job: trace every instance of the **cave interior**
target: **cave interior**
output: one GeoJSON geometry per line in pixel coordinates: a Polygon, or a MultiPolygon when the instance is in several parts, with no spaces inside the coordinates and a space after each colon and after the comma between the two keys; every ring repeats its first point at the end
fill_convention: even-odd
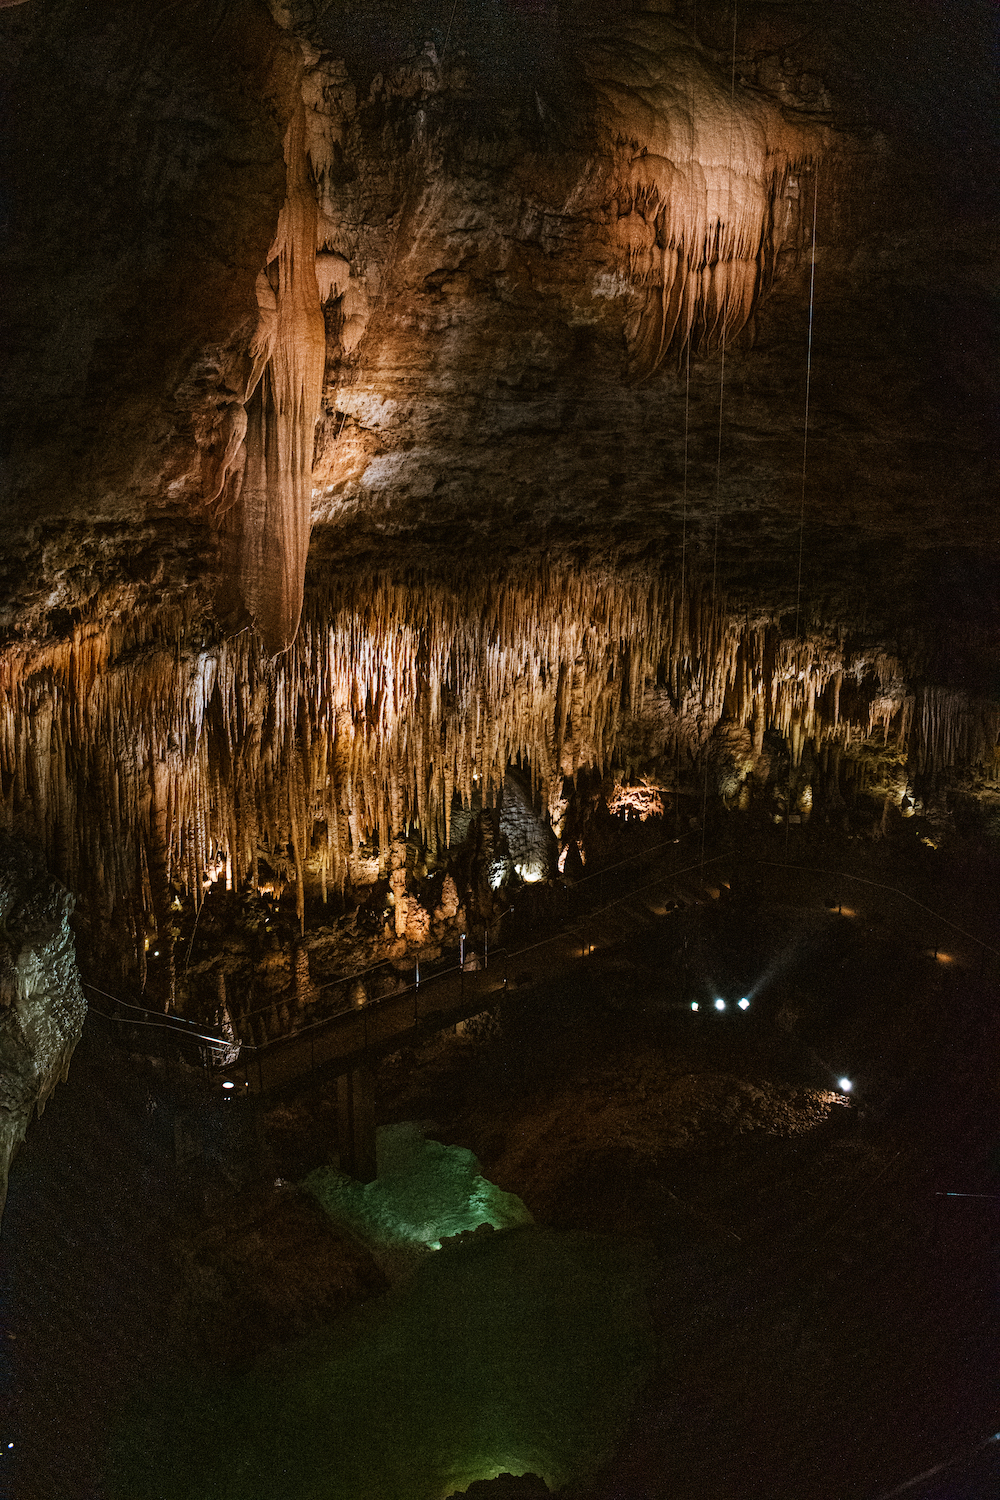
{"type": "Polygon", "coordinates": [[[0,1156],[4,1179],[4,1491],[25,1500],[444,1500],[451,1494],[605,1500],[987,1499],[999,1493],[1000,542],[997,529],[997,25],[991,0],[830,5],[807,0],[348,0],[0,0],[4,90],[0,211],[4,268],[0,574],[0,1156]]]}

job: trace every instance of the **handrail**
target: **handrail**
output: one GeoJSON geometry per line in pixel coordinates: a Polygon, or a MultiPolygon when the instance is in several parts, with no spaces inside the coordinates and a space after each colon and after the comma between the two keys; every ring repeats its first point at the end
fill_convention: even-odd
{"type": "Polygon", "coordinates": [[[147,1027],[165,1030],[184,1039],[207,1041],[221,1047],[232,1047],[239,1044],[235,1039],[222,1039],[191,1030],[181,1030],[180,1026],[192,1028],[198,1024],[182,1016],[160,1014],[149,1009],[124,1000],[85,981],[81,981],[83,988],[110,1000],[116,1004],[154,1018],[150,1020],[135,1020],[129,1017],[112,1016],[88,1002],[88,1010],[116,1024],[147,1027]]]}
{"type": "MultiPolygon", "coordinates": [[[[647,884],[623,893],[584,915],[591,917],[605,911],[666,879],[673,879],[696,870],[703,870],[706,865],[716,863],[729,855],[732,851],[725,851],[707,860],[698,860],[689,865],[675,869],[658,876],[647,884]]],[[[863,883],[886,889],[912,902],[961,933],[965,931],[898,888],[848,875],[844,872],[827,871],[819,867],[787,864],[757,858],[758,863],[831,875],[843,874],[845,878],[859,880],[863,883]]],[[[349,1007],[332,1015],[320,1018],[297,1030],[269,1040],[259,1045],[247,1044],[248,1049],[259,1054],[295,1038],[333,1024],[341,1017],[357,1013],[357,1007],[349,1007]]],[[[461,966],[457,965],[429,977],[418,986],[411,984],[389,996],[381,997],[370,1002],[364,1009],[374,1010],[385,1001],[397,1000],[401,995],[409,994],[461,970],[461,966]]],[[[494,956],[499,957],[503,952],[507,959],[517,958],[553,943],[572,929],[567,925],[537,942],[518,949],[494,949],[494,956]]],[[[615,869],[634,862],[646,855],[679,843],[680,839],[668,841],[607,869],[615,869]]],[[[998,953],[997,949],[970,934],[966,934],[989,952],[998,953]]],[[[607,870],[594,873],[593,879],[607,870]]]]}
{"type": "MultiPolygon", "coordinates": [[[[248,1050],[259,1054],[327,1026],[331,1026],[343,1016],[356,1014],[360,1007],[347,1007],[330,1015],[318,1018],[295,1030],[270,1039],[260,1044],[245,1043],[248,1050]]],[[[587,914],[591,917],[616,905],[666,878],[674,878],[718,861],[728,856],[725,851],[707,860],[700,860],[676,870],[672,870],[639,888],[625,892],[587,914]]],[[[452,974],[463,972],[463,966],[459,964],[429,976],[419,984],[410,984],[388,995],[373,999],[363,1008],[370,1013],[385,1002],[398,1000],[403,995],[414,993],[452,974]]],[[[491,956],[495,958],[502,953],[509,959],[519,957],[555,942],[572,929],[569,925],[563,925],[555,932],[537,942],[518,949],[496,948],[491,956]]],[[[597,878],[610,870],[621,868],[627,864],[633,864],[648,855],[677,844],[681,839],[671,839],[594,874],[587,879],[597,878]]],[[[356,977],[352,975],[339,982],[356,977]]]]}
{"type": "Polygon", "coordinates": [[[179,1025],[194,1026],[199,1024],[183,1016],[154,1011],[150,1008],[126,1001],[85,981],[81,981],[83,987],[112,1001],[127,1008],[140,1011],[144,1014],[153,1016],[164,1021],[179,1025]]]}
{"type": "Polygon", "coordinates": [[[193,1041],[205,1041],[213,1047],[243,1047],[243,1043],[232,1038],[226,1041],[219,1037],[208,1037],[202,1032],[179,1032],[161,1022],[135,1022],[126,1016],[110,1016],[104,1011],[98,1011],[96,1005],[87,1005],[87,1016],[98,1016],[106,1022],[114,1022],[114,1026],[147,1026],[153,1031],[166,1031],[174,1037],[189,1038],[193,1041]]]}
{"type": "Polygon", "coordinates": [[[829,875],[839,879],[847,879],[891,892],[919,907],[935,918],[994,955],[1000,957],[1000,950],[978,937],[897,887],[841,871],[826,870],[819,867],[792,864],[763,859],[758,857],[756,862],[778,868],[796,869],[811,873],[829,875]]]}
{"type": "MultiPolygon", "coordinates": [[[[662,850],[675,846],[692,835],[690,831],[648,848],[613,864],[592,872],[573,881],[573,888],[578,889],[589,882],[602,880],[605,875],[628,865],[635,864],[662,850]]],[[[398,965],[399,959],[384,958],[362,969],[338,976],[310,989],[310,994],[316,996],[338,986],[359,979],[384,967],[398,965]]],[[[243,1014],[241,1019],[245,1022],[271,1011],[278,1001],[277,997],[243,1014]]],[[[428,975],[424,983],[429,983],[441,975],[428,975]]],[[[397,990],[396,994],[406,992],[397,990]]]]}
{"type": "MultiPolygon", "coordinates": [[[[97,1014],[115,1023],[164,1030],[181,1039],[199,1040],[219,1049],[239,1048],[240,1052],[258,1055],[305,1036],[310,1036],[364,1010],[369,1015],[384,1004],[398,1002],[402,996],[413,995],[439,981],[469,971],[459,962],[367,1002],[363,1007],[349,1006],[258,1044],[236,1038],[221,1038],[186,1029],[198,1024],[183,1017],[165,1017],[86,983],[84,987],[129,1009],[140,1011],[154,1020],[133,1020],[127,1017],[112,1017],[92,1006],[97,1014]]],[[[659,883],[685,875],[727,857],[729,850],[706,860],[702,859],[680,868],[664,872],[637,889],[631,889],[574,918],[541,940],[513,950],[505,945],[492,950],[490,958],[510,961],[541,949],[566,936],[578,920],[591,918],[659,883]]],[[[1000,956],[1000,950],[969,932],[899,888],[841,871],[755,857],[755,863],[856,881],[900,896],[994,955],[1000,956]]],[[[574,882],[575,888],[678,844],[689,835],[682,835],[649,848],[574,882]]],[[[312,993],[319,994],[399,962],[388,957],[316,988],[312,993]]],[[[280,996],[266,1005],[241,1017],[243,1023],[273,1008],[280,996]]]]}

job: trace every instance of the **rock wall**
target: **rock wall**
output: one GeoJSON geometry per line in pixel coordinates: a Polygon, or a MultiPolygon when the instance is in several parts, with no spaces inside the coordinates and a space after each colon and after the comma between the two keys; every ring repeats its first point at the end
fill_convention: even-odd
{"type": "Polygon", "coordinates": [[[82,1031],[86,1008],[76,964],[74,938],[68,924],[74,898],[48,874],[39,851],[7,836],[0,841],[0,1214],[6,1194],[9,1165],[36,1110],[41,1113],[58,1082],[65,1079],[73,1051],[82,1031]]]}

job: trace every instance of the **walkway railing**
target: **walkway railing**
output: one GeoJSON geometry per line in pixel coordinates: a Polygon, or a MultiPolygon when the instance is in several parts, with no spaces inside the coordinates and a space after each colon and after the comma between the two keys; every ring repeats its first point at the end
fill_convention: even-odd
{"type": "MultiPolygon", "coordinates": [[[[621,890],[622,874],[681,844],[675,837],[585,877],[566,889],[577,910],[539,941],[483,952],[481,968],[471,969],[462,949],[457,962],[413,963],[412,979],[406,980],[397,960],[387,959],[329,981],[309,992],[309,999],[341,989],[345,1003],[311,1021],[260,1042],[209,1034],[183,1018],[156,1013],[86,984],[87,990],[135,1014],[111,1015],[94,1005],[91,1009],[126,1028],[160,1029],[219,1077],[241,1078],[244,1086],[261,1092],[278,1087],[323,1066],[344,1065],[374,1052],[391,1050],[416,1033],[428,1034],[485,1010],[518,984],[517,962],[570,939],[579,944],[581,958],[594,949],[583,925],[654,887],[707,868],[730,856],[726,853],[660,871],[642,885],[627,880],[621,890]],[[362,1003],[351,1003],[351,991],[365,983],[362,1003]],[[378,985],[384,986],[382,994],[368,993],[378,985]],[[610,884],[619,888],[606,900],[610,884]]],[[[881,889],[908,902],[976,944],[983,957],[1000,954],[1000,950],[898,888],[841,871],[757,858],[753,862],[770,867],[799,870],[881,889]]],[[[286,992],[241,1017],[239,1025],[289,1004],[292,997],[286,992]]]]}
{"type": "MultiPolygon", "coordinates": [[[[155,1012],[86,983],[86,990],[134,1014],[116,1016],[91,1003],[91,1011],[124,1028],[159,1029],[210,1069],[232,1068],[231,1054],[238,1051],[245,1082],[260,1089],[275,1087],[289,1075],[290,1052],[296,1052],[296,1076],[347,1056],[370,1051],[431,1023],[439,1029],[456,1019],[449,1013],[465,1011],[467,997],[475,1002],[471,1015],[487,1006],[490,996],[512,989],[511,962],[566,939],[583,918],[592,917],[649,887],[632,885],[605,901],[608,886],[625,872],[680,844],[684,835],[657,844],[580,879],[565,888],[578,909],[554,931],[538,941],[513,949],[506,946],[490,951],[485,943],[479,970],[470,968],[469,959],[455,963],[413,961],[413,980],[404,983],[398,960],[385,959],[310,989],[307,1003],[314,1004],[320,995],[342,988],[347,1003],[312,1021],[261,1042],[214,1036],[181,1017],[155,1012]],[[346,997],[359,983],[373,989],[372,975],[385,975],[386,990],[380,995],[367,995],[363,1004],[351,1003],[346,997]],[[579,896],[594,895],[594,904],[582,905],[579,896]],[[304,1048],[308,1048],[308,1065],[302,1067],[304,1048]],[[396,1024],[406,1015],[405,1026],[396,1024]]],[[[293,991],[286,991],[240,1017],[240,1026],[297,1001],[293,991]]],[[[660,872],[649,885],[703,868],[701,860],[682,869],[660,872]]]]}

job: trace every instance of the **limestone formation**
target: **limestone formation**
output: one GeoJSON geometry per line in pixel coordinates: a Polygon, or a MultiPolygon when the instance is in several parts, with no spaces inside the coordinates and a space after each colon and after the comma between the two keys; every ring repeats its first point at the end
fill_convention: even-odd
{"type": "MultiPolygon", "coordinates": [[[[7,822],[51,850],[61,880],[87,892],[92,911],[128,924],[139,951],[149,933],[168,932],[176,891],[198,902],[214,882],[257,884],[263,857],[295,885],[302,915],[307,880],[321,892],[342,892],[360,847],[374,840],[378,872],[391,877],[397,936],[431,917],[407,905],[405,837],[412,833],[431,851],[449,846],[452,804],[499,798],[511,763],[521,760],[545,807],[554,807],[578,772],[685,770],[719,753],[719,736],[744,731],[743,747],[718,788],[732,797],[760,759],[768,733],[784,738],[793,772],[803,758],[839,749],[849,758],[874,743],[896,767],[900,801],[912,775],[973,764],[995,780],[1000,712],[992,702],[910,686],[898,659],[817,631],[793,637],[778,619],[742,614],[702,591],[681,598],[648,573],[616,578],[587,573],[469,578],[460,587],[370,578],[326,597],[322,612],[311,610],[293,647],[274,662],[251,635],[193,650],[182,617],[173,639],[158,639],[140,619],[107,631],[78,628],[69,640],[8,651],[4,661],[0,754],[7,822]],[[103,816],[86,817],[95,800],[103,816]]],[[[554,864],[542,834],[528,830],[518,857],[538,879],[554,864]]]]}
{"type": "Polygon", "coordinates": [[[66,1078],[72,1054],[80,1035],[87,1010],[76,965],[74,939],[68,923],[74,900],[47,872],[38,851],[8,836],[0,842],[0,1214],[6,1197],[9,1165],[36,1111],[40,1114],[59,1081],[66,1078]]]}
{"type": "MultiPolygon", "coordinates": [[[[0,795],[5,825],[40,844],[53,872],[74,890],[95,952],[113,929],[116,955],[156,1007],[174,1003],[179,908],[192,920],[208,888],[294,890],[300,923],[310,898],[372,896],[371,917],[401,945],[439,942],[471,893],[417,890],[416,866],[446,878],[454,821],[499,804],[511,765],[526,777],[541,871],[582,858],[577,786],[601,784],[622,816],[667,816],[694,782],[733,812],[831,816],[850,788],[870,787],[882,823],[963,777],[982,796],[997,795],[996,551],[986,323],[989,237],[973,147],[940,102],[935,124],[896,121],[879,84],[849,60],[885,43],[873,18],[790,6],[683,4],[454,5],[453,11],[375,0],[362,19],[350,1],[183,0],[144,11],[52,3],[4,8],[11,108],[7,393],[10,439],[0,623],[0,795]]],[[[946,66],[928,20],[908,68],[946,66]]],[[[512,862],[497,822],[489,872],[480,885],[507,878],[512,862]]],[[[974,80],[975,27],[956,60],[974,80]]]]}

